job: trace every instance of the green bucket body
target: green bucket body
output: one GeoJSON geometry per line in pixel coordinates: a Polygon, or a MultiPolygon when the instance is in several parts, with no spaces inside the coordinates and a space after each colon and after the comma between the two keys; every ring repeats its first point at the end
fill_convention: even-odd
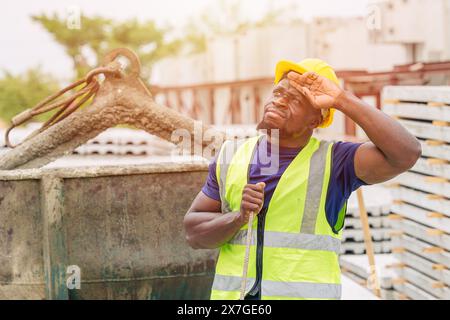
{"type": "Polygon", "coordinates": [[[186,243],[183,228],[183,218],[192,201],[202,187],[207,174],[207,165],[190,163],[167,163],[154,165],[93,168],[40,169],[0,171],[0,299],[209,299],[217,250],[193,250],[186,243]],[[76,283],[70,271],[70,265],[79,268],[79,289],[67,282],[76,283]]]}

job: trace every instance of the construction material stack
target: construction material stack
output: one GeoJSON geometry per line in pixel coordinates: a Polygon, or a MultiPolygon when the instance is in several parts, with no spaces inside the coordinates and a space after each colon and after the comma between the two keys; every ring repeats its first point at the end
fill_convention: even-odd
{"type": "MultiPolygon", "coordinates": [[[[366,288],[372,292],[373,288],[371,287],[370,270],[368,257],[365,255],[340,255],[340,263],[343,274],[357,283],[361,286],[366,288]]],[[[375,257],[377,275],[380,288],[381,299],[386,300],[391,300],[395,299],[395,292],[393,289],[393,281],[396,277],[393,266],[394,268],[398,263],[397,259],[392,254],[377,254],[375,257]]]]}
{"type": "MultiPolygon", "coordinates": [[[[390,300],[394,298],[393,284],[392,279],[396,277],[391,266],[396,266],[397,262],[393,256],[389,254],[391,249],[391,230],[389,216],[392,204],[392,198],[389,190],[385,187],[378,185],[368,186],[362,188],[365,205],[367,211],[370,230],[375,257],[376,271],[378,276],[381,292],[381,299],[390,300]]],[[[356,192],[350,196],[348,203],[345,225],[342,236],[342,254],[340,258],[341,269],[344,274],[355,282],[371,291],[369,278],[370,274],[369,262],[364,241],[364,237],[359,210],[356,192]]]]}
{"type": "MultiPolygon", "coordinates": [[[[390,235],[391,231],[388,218],[392,202],[389,190],[381,186],[368,186],[362,188],[364,200],[368,215],[368,219],[374,248],[374,254],[390,253],[390,235]]],[[[345,227],[342,236],[342,254],[351,255],[361,255],[365,254],[365,248],[363,231],[359,213],[359,208],[355,191],[350,197],[348,202],[345,223],[345,227]]]]}
{"type": "Polygon", "coordinates": [[[171,143],[156,136],[151,135],[144,131],[127,128],[109,128],[94,138],[90,140],[73,151],[74,154],[87,155],[117,155],[124,156],[128,155],[153,156],[165,156],[170,155],[175,146],[171,143]]]}
{"type": "Polygon", "coordinates": [[[422,147],[422,156],[413,168],[392,181],[392,194],[394,198],[394,204],[392,208],[391,224],[395,230],[392,235],[393,246],[392,250],[396,258],[400,261],[395,268],[397,276],[394,282],[394,288],[398,293],[396,298],[407,299],[450,299],[450,163],[450,87],[402,87],[386,87],[383,92],[383,111],[395,118],[421,141],[422,147]]]}

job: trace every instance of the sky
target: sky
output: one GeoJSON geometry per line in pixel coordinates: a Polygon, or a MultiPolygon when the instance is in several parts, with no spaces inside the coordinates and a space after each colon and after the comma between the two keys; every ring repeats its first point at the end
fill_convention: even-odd
{"type": "MultiPolygon", "coordinates": [[[[31,21],[30,16],[34,14],[45,13],[50,14],[56,12],[63,16],[65,16],[76,8],[84,15],[99,15],[120,20],[135,18],[142,20],[154,20],[161,26],[168,24],[180,29],[190,17],[195,17],[206,8],[213,6],[216,0],[129,0],[123,1],[107,0],[14,0],[12,1],[3,1],[0,13],[0,42],[2,48],[0,52],[0,70],[6,70],[14,74],[21,73],[32,67],[39,65],[45,72],[49,72],[62,79],[70,77],[72,73],[72,65],[70,60],[66,55],[62,47],[58,45],[44,29],[31,21]]],[[[295,9],[291,16],[301,17],[307,20],[317,16],[342,16],[365,15],[369,0],[277,0],[272,2],[278,6],[282,6],[295,4],[295,9]]],[[[270,0],[241,0],[242,12],[251,20],[256,20],[267,10],[270,0]]]]}

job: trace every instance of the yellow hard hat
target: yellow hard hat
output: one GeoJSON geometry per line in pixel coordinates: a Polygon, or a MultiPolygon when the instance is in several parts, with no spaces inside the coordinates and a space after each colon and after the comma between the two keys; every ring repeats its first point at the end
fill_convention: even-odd
{"type": "MultiPolygon", "coordinates": [[[[282,60],[277,63],[275,73],[275,85],[282,79],[283,75],[291,71],[301,74],[312,71],[331,80],[335,83],[339,85],[339,81],[332,67],[325,62],[319,59],[306,59],[298,63],[286,60],[282,60]]],[[[322,109],[323,121],[319,127],[324,128],[330,126],[333,121],[333,117],[335,109],[331,107],[330,109],[322,109]]]]}

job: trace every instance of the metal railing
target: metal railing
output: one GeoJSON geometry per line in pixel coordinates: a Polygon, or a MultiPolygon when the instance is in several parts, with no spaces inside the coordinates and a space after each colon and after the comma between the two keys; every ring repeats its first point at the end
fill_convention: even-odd
{"type": "MultiPolygon", "coordinates": [[[[201,120],[206,123],[223,125],[230,124],[243,124],[256,123],[262,115],[262,106],[265,99],[269,96],[273,83],[273,78],[258,78],[253,79],[229,82],[221,82],[179,86],[170,86],[166,87],[152,86],[151,90],[157,102],[163,104],[195,119],[201,120]]],[[[381,93],[384,86],[391,85],[425,85],[429,84],[440,85],[450,85],[450,61],[434,63],[419,63],[397,66],[390,71],[373,73],[361,70],[353,71],[346,70],[338,71],[337,74],[346,89],[351,91],[360,98],[371,96],[375,98],[376,107],[381,108],[381,93]]],[[[343,117],[345,132],[340,133],[351,136],[356,134],[356,125],[350,118],[343,117]]]]}

